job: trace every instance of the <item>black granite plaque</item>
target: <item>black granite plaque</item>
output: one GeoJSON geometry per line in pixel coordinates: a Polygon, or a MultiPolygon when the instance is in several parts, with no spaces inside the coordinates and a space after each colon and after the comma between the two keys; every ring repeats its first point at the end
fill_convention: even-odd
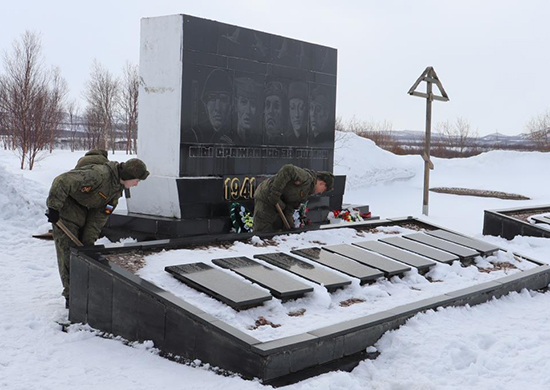
{"type": "Polygon", "coordinates": [[[427,258],[395,247],[378,241],[362,241],[364,242],[353,243],[353,244],[365,249],[372,251],[417,268],[420,273],[427,271],[431,267],[436,264],[434,261],[427,258]]]}
{"type": "Polygon", "coordinates": [[[185,15],[183,26],[184,38],[181,131],[180,176],[234,175],[273,174],[283,165],[288,163],[317,170],[333,170],[337,50],[245,28],[185,15]]]}
{"type": "Polygon", "coordinates": [[[496,252],[500,249],[498,247],[492,244],[486,242],[463,236],[444,230],[435,230],[431,231],[427,231],[426,233],[432,236],[436,237],[470,248],[477,250],[481,254],[485,256],[496,252]]]}
{"type": "Polygon", "coordinates": [[[313,288],[281,272],[266,266],[246,257],[232,257],[234,258],[213,259],[212,261],[215,265],[231,270],[248,279],[270,290],[271,294],[277,298],[285,300],[301,298],[306,292],[312,292],[313,288]]]}
{"type": "Polygon", "coordinates": [[[362,284],[373,281],[384,275],[383,272],[349,259],[345,257],[317,247],[313,247],[297,250],[290,251],[293,253],[309,259],[346,274],[359,279],[362,284]]]}
{"type": "Polygon", "coordinates": [[[271,295],[218,269],[216,269],[204,263],[192,263],[173,266],[166,266],[165,270],[184,283],[223,302],[237,310],[241,310],[260,305],[264,302],[271,299],[271,295]]]}
{"type": "Polygon", "coordinates": [[[469,248],[432,236],[427,235],[423,233],[415,233],[413,234],[405,235],[402,237],[439,249],[452,253],[458,256],[463,260],[470,260],[474,258],[479,255],[479,252],[469,248]]]}
{"type": "Polygon", "coordinates": [[[284,253],[270,253],[266,254],[253,255],[254,257],[262,260],[300,276],[309,281],[322,285],[330,292],[347,285],[351,284],[351,281],[337,274],[315,266],[284,253]]]}
{"type": "Polygon", "coordinates": [[[325,246],[323,249],[345,256],[368,266],[381,270],[387,277],[410,271],[411,268],[402,264],[379,255],[347,244],[342,244],[338,245],[325,246]]]}
{"type": "Polygon", "coordinates": [[[416,253],[429,258],[445,263],[451,263],[454,261],[459,260],[459,257],[453,254],[436,249],[401,237],[389,237],[391,238],[380,239],[379,241],[392,245],[411,252],[416,253]]]}

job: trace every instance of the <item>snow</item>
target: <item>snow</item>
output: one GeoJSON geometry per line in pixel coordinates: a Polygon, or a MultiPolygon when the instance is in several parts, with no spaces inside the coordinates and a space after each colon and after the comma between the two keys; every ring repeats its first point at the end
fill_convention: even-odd
{"type": "MultiPolygon", "coordinates": [[[[53,242],[33,239],[30,235],[46,231],[45,202],[52,178],[75,165],[84,152],[55,151],[37,163],[33,171],[19,171],[17,157],[8,151],[0,150],[0,340],[0,388],[4,389],[214,389],[264,389],[260,382],[216,375],[206,364],[184,365],[161,358],[151,342],[128,344],[119,339],[102,338],[87,326],[71,326],[65,334],[57,323],[67,319],[58,273],[53,242]]],[[[332,372],[292,385],[289,389],[487,389],[550,389],[550,336],[546,328],[550,318],[550,292],[524,291],[473,307],[447,308],[416,315],[398,330],[386,333],[370,350],[380,352],[378,359],[362,361],[352,372],[332,372]]],[[[447,160],[433,159],[435,170],[431,171],[431,186],[450,186],[511,192],[529,196],[532,200],[518,201],[430,193],[430,222],[459,231],[550,264],[550,239],[518,237],[511,241],[482,235],[483,210],[547,204],[550,187],[547,170],[550,154],[509,152],[489,152],[472,158],[447,160]]],[[[345,202],[356,204],[369,204],[374,215],[383,217],[420,216],[422,202],[423,162],[419,156],[396,156],[376,148],[370,141],[346,134],[340,135],[335,154],[335,173],[349,175],[345,202]]],[[[354,296],[361,293],[366,302],[335,310],[346,313],[389,301],[387,294],[405,300],[418,293],[411,286],[428,287],[420,275],[410,274],[401,279],[378,284],[369,289],[353,285],[354,296]]],[[[290,321],[286,311],[307,306],[306,315],[314,315],[316,310],[336,305],[345,289],[329,296],[318,287],[308,302],[281,307],[273,303],[271,321],[290,321]]],[[[312,232],[295,237],[281,236],[276,239],[283,252],[319,240],[333,243],[374,237],[355,237],[352,229],[340,229],[338,233],[312,232]]],[[[197,260],[245,253],[249,255],[280,248],[253,246],[265,244],[256,240],[248,243],[236,243],[229,249],[212,248],[192,253],[197,260]]],[[[472,283],[476,277],[491,277],[469,268],[437,266],[433,278],[445,278],[447,283],[472,283]]],[[[172,263],[173,250],[156,254],[146,268],[172,263]]],[[[281,328],[259,327],[263,338],[279,337],[271,332],[281,328]]],[[[121,153],[109,158],[121,161],[131,157],[121,153]]],[[[167,276],[159,284],[170,282],[167,276]]]]}
{"type": "MultiPolygon", "coordinates": [[[[237,242],[230,248],[187,249],[164,251],[146,257],[147,265],[138,272],[141,277],[191,303],[217,318],[262,341],[268,341],[309,331],[344,321],[364,316],[367,313],[376,313],[419,300],[425,299],[498,278],[517,272],[521,269],[534,268],[535,264],[526,261],[518,262],[511,254],[500,252],[485,259],[479,257],[475,260],[481,268],[492,268],[495,263],[506,262],[514,264],[518,269],[509,271],[481,272],[473,265],[463,268],[458,261],[451,265],[438,263],[424,276],[419,274],[414,267],[402,277],[395,276],[390,279],[381,278],[375,283],[361,287],[356,278],[349,287],[330,293],[323,287],[299,278],[304,283],[314,288],[314,292],[302,298],[283,303],[277,299],[266,302],[261,306],[240,312],[182,283],[163,270],[167,266],[198,262],[211,263],[212,259],[237,256],[246,256],[252,259],[255,254],[281,252],[291,255],[290,250],[317,246],[321,243],[329,245],[364,241],[395,236],[395,234],[416,233],[412,230],[395,227],[380,227],[381,233],[364,233],[344,228],[303,233],[297,236],[280,235],[274,238],[275,244],[260,243],[252,244],[237,242]],[[267,326],[251,329],[255,322],[260,316],[281,326],[275,328],[267,326]],[[360,299],[365,302],[342,308],[339,303],[350,299],[360,299]],[[305,315],[296,317],[287,314],[300,309],[306,309],[305,315]],[[429,279],[437,281],[433,283],[429,279]]],[[[250,282],[228,270],[222,270],[248,283],[250,282]]],[[[320,268],[326,268],[311,261],[298,257],[305,262],[313,264],[320,268]]],[[[257,262],[269,266],[266,262],[256,259],[257,262]]],[[[292,273],[286,273],[291,277],[295,277],[292,273]]],[[[340,275],[348,280],[345,274],[340,275]]]]}

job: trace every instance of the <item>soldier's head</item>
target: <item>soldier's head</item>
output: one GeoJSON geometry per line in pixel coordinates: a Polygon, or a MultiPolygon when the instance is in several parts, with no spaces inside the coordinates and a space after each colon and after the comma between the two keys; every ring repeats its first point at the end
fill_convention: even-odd
{"type": "Polygon", "coordinates": [[[316,174],[317,178],[316,183],[314,189],[314,193],[317,194],[332,190],[333,189],[334,181],[334,177],[332,173],[327,171],[320,171],[316,172],[316,174]]]}
{"type": "Polygon", "coordinates": [[[327,130],[329,115],[329,110],[328,91],[324,86],[319,85],[311,92],[310,101],[309,112],[310,126],[313,136],[316,137],[321,133],[327,130]]]}
{"type": "Polygon", "coordinates": [[[255,121],[260,95],[259,85],[252,79],[248,77],[239,77],[235,79],[235,102],[237,114],[237,119],[238,131],[250,131],[255,121]]]}
{"type": "Polygon", "coordinates": [[[209,121],[214,130],[218,131],[227,123],[231,109],[231,98],[232,87],[231,82],[227,73],[219,68],[210,73],[205,83],[202,96],[202,100],[205,106],[208,116],[209,121]]]}
{"type": "Polygon", "coordinates": [[[295,133],[299,134],[303,132],[306,121],[305,114],[306,110],[307,84],[304,82],[292,82],[289,86],[289,93],[288,97],[289,101],[289,115],[290,123],[295,133]]]}
{"type": "Polygon", "coordinates": [[[139,181],[144,180],[149,176],[149,173],[146,166],[144,162],[136,158],[132,158],[125,162],[120,163],[118,167],[119,171],[120,179],[121,184],[127,189],[138,185],[139,181]]]}
{"type": "Polygon", "coordinates": [[[280,134],[282,132],[283,122],[283,105],[285,93],[281,82],[276,81],[272,81],[267,83],[265,91],[264,118],[264,124],[267,134],[274,135],[280,134]]]}

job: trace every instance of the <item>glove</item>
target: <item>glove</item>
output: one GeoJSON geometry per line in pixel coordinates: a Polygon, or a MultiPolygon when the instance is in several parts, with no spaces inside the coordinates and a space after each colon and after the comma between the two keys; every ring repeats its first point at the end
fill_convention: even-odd
{"type": "Polygon", "coordinates": [[[59,211],[51,208],[50,207],[45,215],[48,217],[48,222],[55,224],[59,219],[59,211]]]}

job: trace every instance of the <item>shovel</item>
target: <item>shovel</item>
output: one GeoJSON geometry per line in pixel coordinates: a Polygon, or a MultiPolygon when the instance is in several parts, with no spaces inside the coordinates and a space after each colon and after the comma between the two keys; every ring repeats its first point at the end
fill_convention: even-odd
{"type": "Polygon", "coordinates": [[[287,230],[291,230],[291,228],[288,221],[287,220],[279,204],[277,203],[275,206],[287,230]]]}
{"type": "Polygon", "coordinates": [[[62,221],[59,220],[55,223],[77,246],[84,246],[82,242],[66,227],[62,221]]]}

